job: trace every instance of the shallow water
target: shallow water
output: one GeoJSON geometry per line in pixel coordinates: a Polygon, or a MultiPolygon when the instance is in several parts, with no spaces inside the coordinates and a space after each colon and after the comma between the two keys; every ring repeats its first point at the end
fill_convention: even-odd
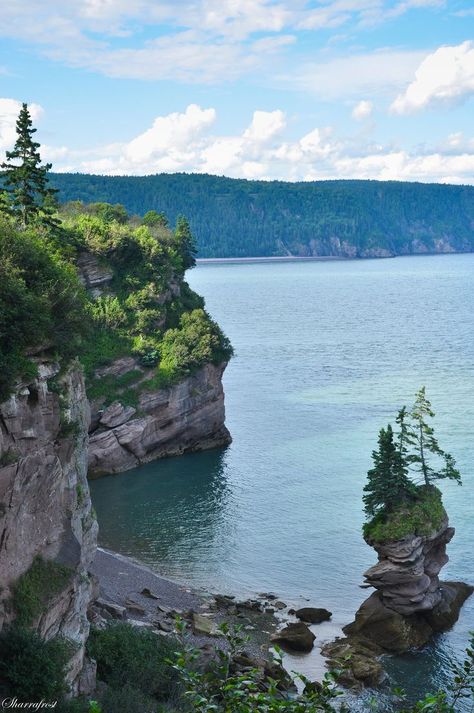
{"type": "MultiPolygon", "coordinates": [[[[227,423],[235,442],[227,449],[165,460],[91,483],[101,529],[100,540],[103,545],[140,558],[164,574],[212,590],[243,594],[270,590],[295,605],[305,599],[334,611],[333,626],[319,632],[318,641],[330,637],[337,627],[349,622],[366,593],[359,588],[364,570],[376,560],[360,535],[362,521],[361,492],[379,431],[424,383],[437,413],[435,426],[441,445],[454,454],[465,480],[462,488],[450,483],[443,485],[444,501],[457,532],[449,548],[450,561],[444,571],[444,578],[474,580],[473,424],[474,420],[474,254],[398,258],[389,260],[239,264],[202,264],[188,274],[191,286],[205,296],[208,310],[232,340],[236,354],[225,374],[227,423]]],[[[465,607],[458,625],[423,652],[392,659],[387,664],[394,683],[401,684],[414,695],[445,684],[446,662],[461,652],[474,625],[474,596],[465,607]]],[[[316,655],[298,663],[309,674],[319,673],[320,663],[316,655]]]]}

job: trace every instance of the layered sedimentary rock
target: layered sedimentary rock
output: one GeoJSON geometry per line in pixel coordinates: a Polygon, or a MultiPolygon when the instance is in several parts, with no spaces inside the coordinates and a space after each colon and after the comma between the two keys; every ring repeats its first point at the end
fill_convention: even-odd
{"type": "Polygon", "coordinates": [[[65,374],[59,375],[59,365],[51,361],[38,359],[38,377],[30,383],[19,385],[12,397],[0,405],[0,629],[15,618],[13,588],[19,577],[28,572],[34,560],[38,557],[58,563],[71,572],[64,590],[54,594],[42,613],[32,624],[46,640],[59,635],[75,643],[75,652],[70,664],[68,680],[74,693],[85,689],[83,676],[84,646],[89,629],[86,613],[91,595],[91,583],[88,571],[95,554],[97,531],[97,523],[92,512],[87,479],[87,434],[90,414],[81,369],[71,367],[65,374]]]}
{"type": "Polygon", "coordinates": [[[416,612],[432,610],[441,600],[442,594],[438,574],[447,561],[446,546],[454,535],[454,528],[449,527],[447,515],[438,530],[427,536],[410,535],[400,540],[384,543],[371,543],[378,555],[379,562],[364,573],[364,577],[367,584],[379,591],[382,603],[400,614],[408,616],[416,612]]]}
{"type": "MultiPolygon", "coordinates": [[[[146,389],[146,381],[141,385],[137,407],[123,406],[118,400],[106,408],[100,408],[100,403],[92,404],[92,423],[89,445],[89,473],[91,477],[120,472],[158,458],[227,445],[232,440],[225,424],[224,393],[222,383],[222,375],[226,364],[219,365],[207,364],[194,374],[177,384],[164,389],[146,389]]],[[[110,375],[112,369],[119,375],[141,368],[131,357],[125,365],[123,359],[108,367],[105,376],[110,375]]]]}

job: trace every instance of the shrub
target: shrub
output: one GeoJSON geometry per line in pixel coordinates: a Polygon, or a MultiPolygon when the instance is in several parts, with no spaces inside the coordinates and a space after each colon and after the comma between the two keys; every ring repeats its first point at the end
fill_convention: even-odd
{"type": "Polygon", "coordinates": [[[183,376],[191,373],[206,363],[211,362],[217,364],[228,360],[232,354],[232,348],[229,341],[222,332],[218,326],[203,309],[196,309],[191,312],[186,312],[181,316],[179,329],[170,329],[165,334],[160,348],[161,354],[161,364],[164,369],[183,376]]]}
{"type": "Polygon", "coordinates": [[[137,628],[127,623],[119,623],[108,626],[104,631],[92,630],[88,643],[88,654],[97,661],[98,677],[115,690],[122,689],[125,683],[147,696],[151,696],[159,700],[165,700],[172,696],[177,685],[178,675],[167,662],[173,656],[176,649],[176,641],[167,637],[157,635],[149,630],[137,628]]]}
{"type": "Polygon", "coordinates": [[[156,699],[144,693],[131,685],[127,684],[119,688],[114,688],[108,687],[101,699],[100,704],[100,709],[101,713],[139,713],[157,713],[157,703],[156,699]]]}
{"type": "Polygon", "coordinates": [[[0,632],[0,690],[3,697],[17,696],[19,700],[28,701],[53,700],[62,699],[67,690],[64,681],[67,663],[71,654],[71,647],[66,641],[56,638],[49,641],[45,641],[33,631],[15,626],[0,632]]]}
{"type": "Polygon", "coordinates": [[[30,626],[44,610],[48,602],[65,588],[70,581],[73,573],[71,569],[51,560],[46,560],[37,556],[28,570],[18,579],[13,588],[12,603],[16,613],[16,623],[20,626],[30,626]]]}

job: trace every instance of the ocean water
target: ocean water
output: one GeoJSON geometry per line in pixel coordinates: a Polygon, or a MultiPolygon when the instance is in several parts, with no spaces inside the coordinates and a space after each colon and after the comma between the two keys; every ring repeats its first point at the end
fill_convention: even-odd
{"type": "MultiPolygon", "coordinates": [[[[361,494],[380,427],[392,421],[400,405],[410,405],[418,388],[424,384],[436,412],[435,427],[441,446],[455,454],[465,485],[443,484],[444,502],[457,533],[449,547],[450,560],[442,577],[474,582],[474,254],[359,261],[201,264],[188,274],[191,286],[206,298],[207,308],[231,339],[236,353],[225,373],[227,423],[234,440],[229,448],[160,461],[129,472],[92,482],[92,495],[99,519],[101,544],[141,559],[161,573],[207,590],[243,595],[271,590],[291,605],[307,601],[333,611],[332,623],[316,629],[318,643],[333,637],[349,621],[368,592],[360,588],[363,573],[375,560],[375,553],[363,542],[361,494]]],[[[412,697],[446,685],[450,661],[461,655],[474,624],[474,596],[465,606],[457,625],[420,652],[386,660],[393,685],[403,685],[412,697]]],[[[292,659],[293,666],[314,677],[321,673],[322,663],[316,647],[314,655],[292,659]]],[[[353,709],[368,710],[368,702],[355,704],[353,709]]],[[[395,710],[393,702],[387,699],[386,710],[395,710]]],[[[379,697],[379,710],[384,709],[384,696],[379,697]]]]}

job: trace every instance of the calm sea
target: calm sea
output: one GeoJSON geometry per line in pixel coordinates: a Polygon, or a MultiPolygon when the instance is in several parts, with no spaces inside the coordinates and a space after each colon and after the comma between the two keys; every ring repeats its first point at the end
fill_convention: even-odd
{"type": "MultiPolygon", "coordinates": [[[[474,582],[474,317],[474,254],[359,261],[202,264],[188,274],[191,286],[206,298],[207,308],[229,336],[236,353],[225,374],[227,424],[235,441],[228,449],[160,461],[130,472],[92,482],[93,500],[98,513],[102,545],[142,559],[159,572],[207,590],[243,595],[271,590],[292,605],[307,600],[334,612],[332,624],[316,630],[318,643],[337,634],[339,626],[349,622],[366,594],[360,587],[363,571],[375,562],[375,554],[361,539],[362,519],[361,494],[379,428],[392,419],[400,405],[411,404],[415,391],[424,384],[436,412],[436,430],[441,445],[454,454],[464,478],[464,486],[443,484],[444,500],[457,534],[449,547],[450,560],[443,577],[474,582]]],[[[401,684],[413,695],[445,685],[449,661],[463,650],[474,623],[474,597],[467,603],[455,628],[421,652],[387,661],[393,684],[401,684]]],[[[310,675],[320,674],[321,660],[316,654],[290,662],[310,675]]]]}

